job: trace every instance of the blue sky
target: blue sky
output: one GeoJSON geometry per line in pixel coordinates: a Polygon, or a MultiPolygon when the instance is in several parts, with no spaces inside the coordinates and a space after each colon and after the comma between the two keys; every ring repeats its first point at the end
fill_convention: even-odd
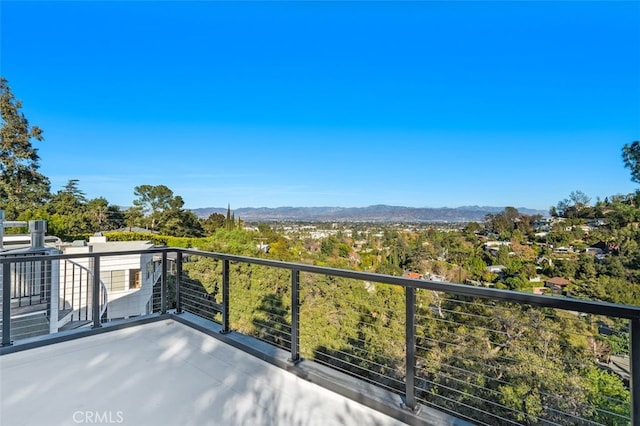
{"type": "Polygon", "coordinates": [[[0,2],[0,70],[23,105],[24,116],[44,130],[45,141],[34,143],[41,157],[41,172],[50,178],[54,192],[74,178],[89,198],[103,196],[113,204],[131,205],[135,185],[165,185],[184,198],[186,207],[338,206],[351,207],[385,204],[427,207],[478,205],[548,208],[578,189],[594,199],[636,190],[621,160],[622,145],[640,139],[640,2],[516,1],[316,2],[6,1],[0,2]]]}

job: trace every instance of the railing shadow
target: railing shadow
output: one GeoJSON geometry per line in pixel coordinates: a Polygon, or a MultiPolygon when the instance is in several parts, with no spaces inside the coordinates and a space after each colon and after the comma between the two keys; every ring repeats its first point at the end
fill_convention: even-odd
{"type": "Polygon", "coordinates": [[[139,426],[152,425],[288,425],[297,426],[320,425],[400,425],[398,421],[364,408],[355,402],[343,398],[205,334],[172,320],[164,320],[19,353],[4,355],[1,366],[3,395],[1,402],[0,424],[60,425],[83,423],[114,423],[139,426]]]}

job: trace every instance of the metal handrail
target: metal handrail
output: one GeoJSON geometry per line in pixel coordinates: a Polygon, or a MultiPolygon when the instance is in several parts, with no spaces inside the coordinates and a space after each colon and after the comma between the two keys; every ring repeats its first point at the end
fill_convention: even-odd
{"type": "MultiPolygon", "coordinates": [[[[100,283],[102,295],[100,307],[100,317],[102,317],[106,311],[108,302],[108,293],[106,285],[103,280],[100,279],[100,283]]],[[[94,275],[94,272],[85,266],[79,263],[72,261],[68,259],[63,259],[67,262],[78,267],[83,270],[87,273],[87,283],[94,281],[91,279],[94,275]]],[[[65,282],[65,286],[67,282],[65,278],[64,284],[65,282]]],[[[89,284],[86,285],[89,286],[89,284]]]]}
{"type": "Polygon", "coordinates": [[[178,253],[182,255],[194,255],[235,262],[267,266],[271,267],[374,282],[444,292],[459,296],[466,296],[553,308],[607,316],[612,316],[632,320],[640,320],[640,306],[623,305],[614,303],[531,294],[499,289],[472,286],[460,284],[428,280],[421,280],[381,274],[348,270],[297,263],[203,251],[191,249],[173,248],[153,248],[146,250],[136,250],[93,253],[61,254],[30,256],[15,256],[10,259],[0,258],[0,264],[27,261],[105,257],[129,255],[129,254],[178,253]]]}

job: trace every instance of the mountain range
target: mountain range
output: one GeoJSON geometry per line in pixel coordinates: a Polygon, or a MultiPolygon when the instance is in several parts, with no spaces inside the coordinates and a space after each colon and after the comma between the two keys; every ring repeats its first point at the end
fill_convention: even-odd
{"type": "MultiPolygon", "coordinates": [[[[504,207],[478,206],[465,206],[453,208],[444,207],[440,208],[420,208],[384,205],[374,205],[366,207],[310,207],[244,208],[232,209],[235,219],[239,218],[246,222],[274,221],[327,222],[335,221],[340,222],[459,222],[484,221],[485,215],[503,212],[504,207]]],[[[205,218],[214,213],[226,215],[227,208],[208,207],[190,210],[201,218],[205,218]]],[[[522,214],[547,216],[548,212],[544,210],[538,210],[521,207],[516,209],[522,214]]]]}

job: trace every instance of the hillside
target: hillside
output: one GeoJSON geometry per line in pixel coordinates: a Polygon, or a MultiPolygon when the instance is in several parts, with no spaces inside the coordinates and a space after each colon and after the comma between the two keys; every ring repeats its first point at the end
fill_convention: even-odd
{"type": "MultiPolygon", "coordinates": [[[[491,213],[500,213],[505,207],[476,206],[465,206],[453,208],[416,208],[399,206],[379,205],[364,207],[314,207],[240,208],[232,210],[235,216],[247,222],[270,221],[351,221],[374,222],[458,222],[483,221],[486,214],[491,213]]],[[[214,213],[226,214],[227,208],[210,207],[210,208],[191,209],[198,217],[205,218],[214,213]]],[[[535,214],[547,215],[547,211],[524,208],[518,208],[519,213],[533,215],[535,214]]]]}

